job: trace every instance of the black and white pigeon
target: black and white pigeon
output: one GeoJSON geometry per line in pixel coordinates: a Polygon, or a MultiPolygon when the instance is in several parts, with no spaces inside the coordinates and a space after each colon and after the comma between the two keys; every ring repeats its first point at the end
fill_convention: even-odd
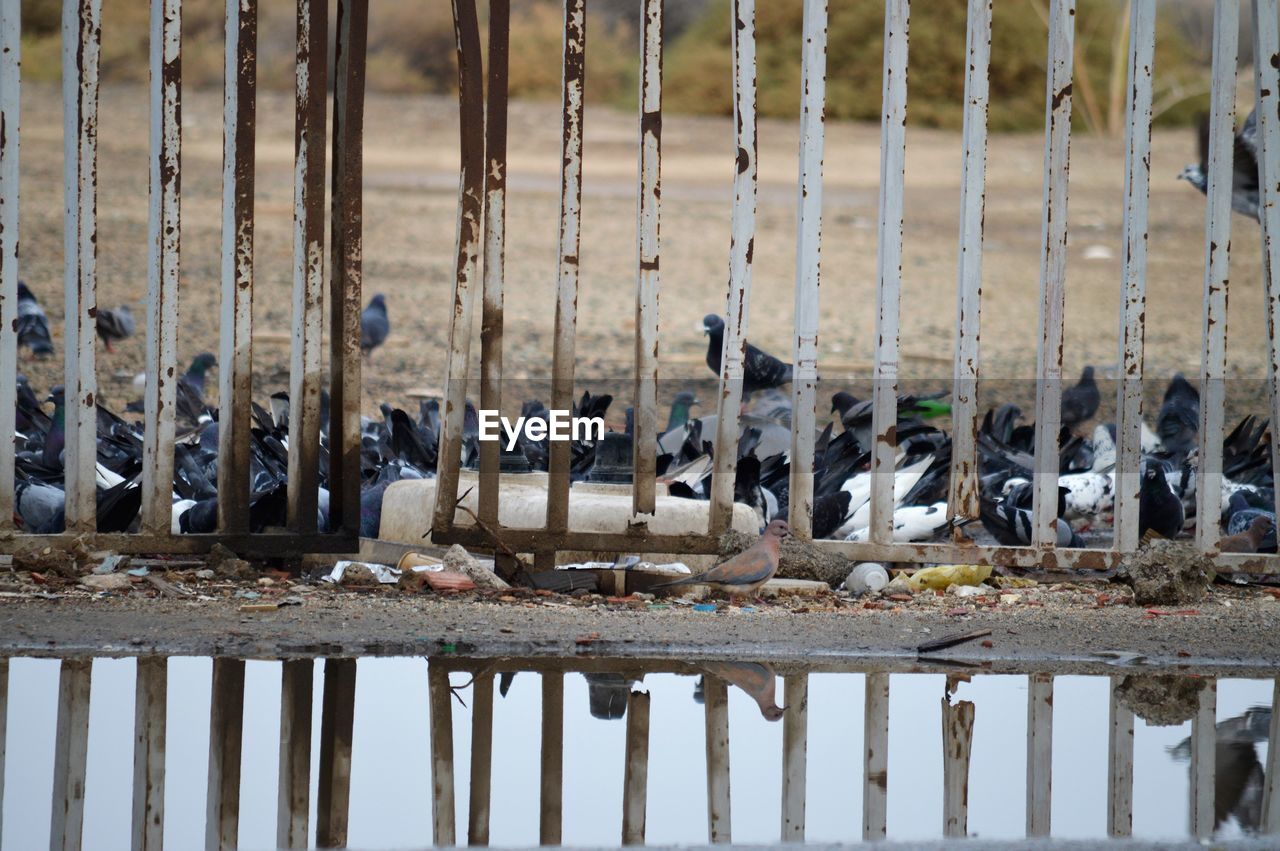
{"type": "MultiPolygon", "coordinates": [[[[1249,114],[1240,130],[1234,134],[1231,198],[1233,210],[1257,221],[1260,215],[1257,128],[1256,110],[1249,114]]],[[[1178,178],[1186,180],[1201,192],[1207,195],[1210,121],[1207,116],[1201,122],[1199,137],[1199,162],[1187,165],[1178,178]]]]}
{"type": "Polygon", "coordinates": [[[1173,492],[1162,464],[1158,462],[1147,462],[1143,468],[1140,488],[1139,525],[1140,534],[1144,535],[1151,531],[1165,538],[1175,538],[1182,530],[1185,518],[1185,512],[1181,499],[1173,492]]]}
{"type": "Polygon", "coordinates": [[[1167,388],[1156,422],[1156,431],[1164,451],[1178,458],[1184,457],[1197,445],[1200,411],[1200,401],[1198,391],[1179,373],[1174,375],[1167,388]]]}
{"type": "MultiPolygon", "coordinates": [[[[747,342],[745,349],[743,393],[748,393],[777,387],[790,383],[793,376],[793,365],[784,362],[747,342]]],[[[703,318],[702,329],[709,337],[706,363],[717,377],[721,374],[724,330],[724,321],[717,314],[708,314],[703,318]]]]}
{"type": "Polygon", "coordinates": [[[384,294],[378,293],[373,296],[368,305],[361,313],[361,351],[367,358],[371,356],[372,351],[383,344],[389,335],[390,326],[385,298],[384,294]]]}
{"type": "Polygon", "coordinates": [[[1077,384],[1064,390],[1061,400],[1061,425],[1072,430],[1093,418],[1100,404],[1100,393],[1095,379],[1093,366],[1085,366],[1077,384]]]}
{"type": "Polygon", "coordinates": [[[41,358],[49,356],[54,353],[47,317],[42,307],[25,282],[19,281],[17,308],[18,315],[17,322],[18,345],[27,346],[33,355],[41,358]]]}
{"type": "Polygon", "coordinates": [[[123,340],[134,335],[136,328],[135,320],[128,305],[121,305],[113,309],[98,309],[96,315],[96,327],[97,335],[103,340],[107,352],[113,352],[113,342],[123,340]]]}

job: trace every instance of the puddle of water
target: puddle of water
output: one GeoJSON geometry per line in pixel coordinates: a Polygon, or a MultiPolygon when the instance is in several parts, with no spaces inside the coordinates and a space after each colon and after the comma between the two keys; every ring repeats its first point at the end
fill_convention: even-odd
{"type": "Polygon", "coordinates": [[[1260,834],[1280,820],[1280,789],[1266,782],[1280,763],[1268,745],[1276,680],[1176,677],[1163,687],[1121,677],[975,674],[778,672],[763,663],[611,662],[605,659],[480,661],[408,658],[242,662],[177,656],[164,661],[11,659],[8,665],[7,750],[4,761],[3,848],[49,847],[52,832],[81,835],[85,849],[135,846],[134,817],[160,824],[166,847],[200,847],[210,828],[245,848],[274,848],[281,818],[310,844],[342,839],[360,848],[390,848],[467,839],[485,832],[493,845],[617,845],[625,838],[656,844],[706,843],[710,835],[739,842],[852,841],[884,834],[899,841],[965,834],[994,839],[1045,833],[1060,838],[1101,838],[1126,829],[1145,839],[1228,838],[1260,834]],[[153,762],[150,809],[143,782],[135,782],[136,724],[151,718],[165,739],[153,762]],[[165,705],[136,699],[142,670],[167,673],[165,705]],[[1195,716],[1169,727],[1136,719],[1127,738],[1128,704],[1164,721],[1195,716]],[[297,762],[282,773],[282,722],[297,762]],[[297,688],[281,688],[286,672],[297,688]],[[292,709],[281,716],[285,691],[292,709]]]}

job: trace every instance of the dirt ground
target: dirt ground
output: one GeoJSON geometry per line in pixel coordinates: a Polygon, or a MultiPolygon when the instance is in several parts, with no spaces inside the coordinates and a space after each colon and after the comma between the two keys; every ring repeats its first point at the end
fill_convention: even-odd
{"type": "MultiPolygon", "coordinates": [[[[364,372],[364,409],[441,386],[454,253],[458,153],[456,103],[442,98],[375,96],[368,100],[365,142],[364,293],[385,292],[390,305],[393,336],[364,372]]],[[[663,130],[661,356],[665,398],[694,378],[706,380],[705,338],[694,329],[703,314],[725,308],[733,154],[729,119],[668,116],[663,130]]],[[[607,387],[628,394],[634,332],[636,117],[595,105],[588,108],[577,354],[579,389],[607,387]]],[[[545,379],[550,372],[558,225],[559,111],[556,104],[518,102],[512,106],[506,271],[506,374],[511,398],[533,394],[516,379],[545,379]]],[[[825,380],[844,383],[869,374],[873,346],[879,126],[830,123],[826,144],[820,372],[825,380]]],[[[997,135],[991,139],[984,259],[982,362],[987,379],[1025,379],[1035,373],[1041,226],[1043,138],[1032,135],[997,135]]],[[[958,133],[908,129],[902,345],[904,377],[949,380],[954,330],[960,152],[958,133]]],[[[1198,372],[1203,281],[1203,198],[1175,175],[1195,156],[1192,131],[1165,131],[1154,134],[1146,345],[1153,395],[1174,370],[1198,372]]],[[[1091,362],[1113,377],[1117,369],[1124,141],[1079,135],[1072,148],[1066,371],[1091,362]]],[[[255,393],[260,397],[287,387],[292,272],[292,97],[264,91],[259,99],[254,316],[255,393]]],[[[147,91],[140,87],[105,87],[100,98],[99,304],[130,302],[141,320],[147,280],[147,91]]],[[[180,360],[218,349],[222,153],[220,92],[188,92],[184,104],[180,360]]],[[[797,137],[791,122],[763,121],[760,128],[760,194],[749,337],[785,358],[793,345],[797,137]]],[[[47,306],[61,353],[62,281],[62,117],[59,91],[28,85],[22,103],[21,275],[47,306]]],[[[1258,226],[1235,216],[1229,348],[1233,376],[1261,377],[1267,356],[1258,226]]],[[[97,358],[102,400],[116,410],[141,394],[128,383],[142,369],[146,342],[141,334],[97,358]]],[[[61,381],[61,359],[19,364],[39,390],[61,381]]],[[[1028,387],[996,395],[1029,397],[1028,387]]]]}

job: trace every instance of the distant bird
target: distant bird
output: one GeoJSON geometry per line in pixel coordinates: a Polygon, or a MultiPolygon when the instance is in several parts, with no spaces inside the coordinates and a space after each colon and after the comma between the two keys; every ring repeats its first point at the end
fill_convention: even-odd
{"type": "Polygon", "coordinates": [[[1166,538],[1174,538],[1181,532],[1185,518],[1183,503],[1171,488],[1164,470],[1161,464],[1149,462],[1144,465],[1140,487],[1139,524],[1140,535],[1144,535],[1150,530],[1166,538]]]}
{"type": "Polygon", "coordinates": [[[1074,431],[1077,426],[1093,418],[1100,404],[1100,392],[1094,377],[1094,367],[1086,365],[1077,384],[1063,391],[1061,402],[1061,425],[1074,431]]]}
{"type": "Polygon", "coordinates": [[[96,316],[96,328],[97,334],[104,342],[107,352],[113,352],[113,341],[123,340],[133,335],[136,329],[135,320],[128,305],[121,305],[114,309],[98,308],[96,316]]]}
{"type": "Polygon", "coordinates": [[[674,587],[686,585],[706,585],[727,592],[731,597],[752,595],[775,574],[778,566],[781,542],[789,533],[789,525],[783,520],[773,520],[767,527],[758,542],[746,550],[703,573],[673,581],[652,586],[653,589],[674,587]]]}
{"type": "Polygon", "coordinates": [[[217,359],[212,353],[204,352],[195,357],[185,374],[179,378],[176,389],[176,409],[178,416],[189,423],[196,424],[209,417],[209,412],[204,400],[205,383],[207,371],[217,366],[217,359]]]}
{"type": "MultiPolygon", "coordinates": [[[[1234,134],[1233,146],[1231,204],[1233,210],[1257,221],[1260,216],[1259,191],[1259,179],[1256,110],[1248,116],[1239,131],[1234,134]]],[[[1199,162],[1185,167],[1179,178],[1186,180],[1207,196],[1208,182],[1209,135],[1210,129],[1207,115],[1201,123],[1199,137],[1199,162]]]]}
{"type": "Polygon", "coordinates": [[[1156,422],[1156,432],[1165,451],[1175,456],[1184,456],[1197,445],[1200,413],[1200,401],[1198,391],[1179,373],[1174,375],[1167,388],[1156,422]]]}
{"type": "Polygon", "coordinates": [[[743,690],[755,701],[760,710],[762,717],[769,721],[778,721],[785,713],[785,708],[776,705],[776,674],[770,666],[762,663],[732,662],[706,662],[699,665],[707,673],[743,690]]]}
{"type": "Polygon", "coordinates": [[[367,358],[371,357],[372,351],[383,344],[389,335],[390,326],[384,294],[379,293],[374,295],[368,305],[361,314],[361,351],[367,358]]]}
{"type": "Polygon", "coordinates": [[[1256,516],[1245,531],[1224,537],[1219,541],[1219,551],[1234,553],[1257,553],[1260,549],[1265,538],[1274,531],[1274,522],[1267,516],[1256,516]]]}
{"type": "Polygon", "coordinates": [[[34,295],[24,282],[19,281],[17,309],[18,315],[17,324],[18,344],[28,347],[33,356],[44,358],[54,353],[46,314],[34,295]]]}
{"type": "MultiPolygon", "coordinates": [[[[777,387],[790,383],[793,376],[793,366],[747,343],[745,348],[743,390],[744,394],[777,387]]],[[[703,319],[702,328],[709,338],[706,363],[717,378],[721,373],[723,349],[724,321],[718,315],[708,314],[703,319]]]]}
{"type": "Polygon", "coordinates": [[[690,411],[693,406],[701,404],[693,393],[686,391],[679,391],[673,399],[665,432],[682,426],[690,419],[690,411]]]}

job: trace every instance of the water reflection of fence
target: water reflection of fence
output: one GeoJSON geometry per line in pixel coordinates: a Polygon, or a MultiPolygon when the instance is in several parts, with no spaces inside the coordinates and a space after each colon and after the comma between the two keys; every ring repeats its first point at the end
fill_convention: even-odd
{"type": "MultiPolygon", "coordinates": [[[[452,704],[454,690],[471,687],[473,700],[466,843],[481,846],[489,843],[495,664],[460,660],[433,662],[428,671],[433,843],[446,846],[457,842],[452,704]],[[450,685],[450,672],[469,672],[471,680],[463,687],[450,685]]],[[[205,845],[211,849],[237,846],[245,677],[245,660],[222,658],[213,660],[205,845]]],[[[92,662],[88,659],[62,660],[59,682],[52,796],[51,849],[80,848],[84,814],[92,662]]],[[[325,660],[319,754],[316,838],[319,847],[340,847],[346,844],[350,794],[357,660],[336,658],[325,660]]],[[[312,731],[313,660],[286,660],[282,666],[277,822],[277,844],[283,848],[307,847],[309,827],[312,731]]],[[[164,822],[167,658],[138,659],[134,736],[132,846],[139,849],[162,848],[164,822]]],[[[666,663],[640,668],[595,660],[572,660],[573,670],[704,674],[708,840],[725,844],[732,840],[727,682],[693,664],[666,663]]],[[[541,673],[540,843],[562,842],[564,765],[564,664],[559,660],[502,662],[502,670],[532,670],[541,673]]],[[[781,840],[796,843],[805,839],[808,672],[785,671],[780,819],[781,840]]],[[[889,754],[889,672],[866,674],[862,780],[863,839],[886,838],[889,754]]],[[[1028,677],[1026,834],[1033,837],[1050,835],[1054,675],[1033,673],[1028,677]]],[[[1222,743],[1216,720],[1217,681],[1206,677],[1200,686],[1190,739],[1190,835],[1211,837],[1221,814],[1215,814],[1216,754],[1222,743]]],[[[976,711],[973,703],[942,700],[943,783],[942,829],[946,836],[967,836],[969,771],[976,711]]],[[[621,843],[645,843],[650,729],[649,694],[630,690],[627,698],[621,843]]],[[[1117,699],[1120,676],[1110,680],[1107,789],[1107,831],[1114,838],[1132,833],[1134,774],[1134,713],[1117,699]]],[[[1258,831],[1280,833],[1280,712],[1271,713],[1258,831]]],[[[8,688],[8,660],[0,659],[0,774],[2,778],[8,688]]],[[[1272,709],[1280,709],[1280,683],[1277,679],[1272,709]]]]}

